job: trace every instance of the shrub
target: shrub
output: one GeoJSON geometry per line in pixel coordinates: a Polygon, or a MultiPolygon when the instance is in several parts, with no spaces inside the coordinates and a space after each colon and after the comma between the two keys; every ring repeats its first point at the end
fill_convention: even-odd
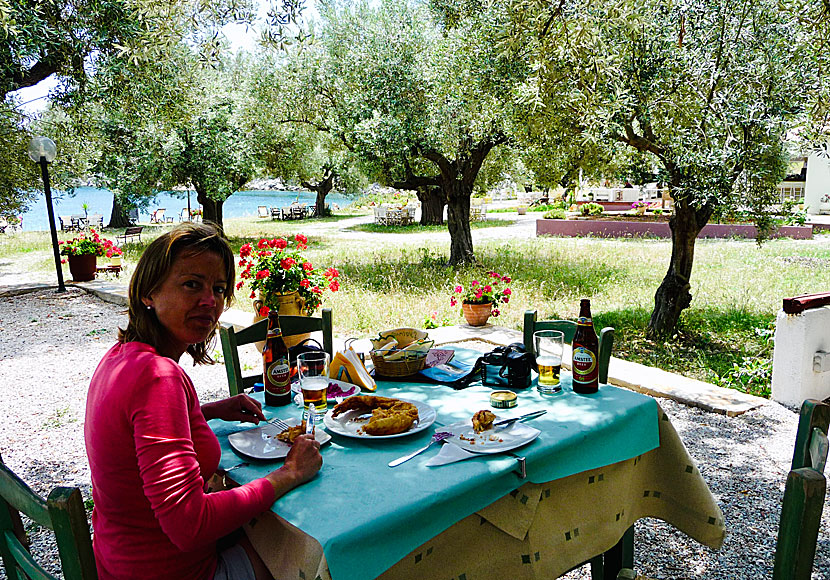
{"type": "Polygon", "coordinates": [[[566,214],[564,208],[555,208],[557,209],[552,209],[548,211],[543,214],[543,218],[548,219],[566,219],[566,214]]]}
{"type": "Polygon", "coordinates": [[[596,215],[601,215],[604,211],[604,207],[600,204],[593,202],[589,202],[591,203],[584,204],[580,206],[580,211],[583,216],[596,215]]]}

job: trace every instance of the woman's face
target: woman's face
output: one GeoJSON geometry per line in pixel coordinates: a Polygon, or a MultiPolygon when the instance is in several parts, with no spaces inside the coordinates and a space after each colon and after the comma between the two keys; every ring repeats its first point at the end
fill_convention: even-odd
{"type": "Polygon", "coordinates": [[[221,257],[217,254],[210,252],[198,254],[184,253],[175,260],[168,275],[157,290],[141,301],[152,308],[162,326],[166,329],[168,334],[164,345],[160,347],[160,354],[178,360],[189,345],[203,342],[213,330],[225,306],[225,297],[229,282],[226,278],[226,267],[221,257]]]}

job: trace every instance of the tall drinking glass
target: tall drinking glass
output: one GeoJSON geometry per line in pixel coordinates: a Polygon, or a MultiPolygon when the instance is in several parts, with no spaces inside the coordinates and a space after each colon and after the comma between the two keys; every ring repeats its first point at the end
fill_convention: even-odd
{"type": "Polygon", "coordinates": [[[561,392],[560,377],[562,357],[564,348],[564,333],[556,330],[542,330],[534,332],[533,336],[538,374],[537,391],[543,395],[553,395],[561,392]]]}
{"type": "Polygon", "coordinates": [[[327,401],[326,392],[329,381],[328,377],[330,360],[328,353],[321,351],[300,353],[297,358],[297,365],[301,391],[303,399],[303,420],[307,419],[309,404],[315,404],[316,422],[321,422],[327,408],[327,401]]]}

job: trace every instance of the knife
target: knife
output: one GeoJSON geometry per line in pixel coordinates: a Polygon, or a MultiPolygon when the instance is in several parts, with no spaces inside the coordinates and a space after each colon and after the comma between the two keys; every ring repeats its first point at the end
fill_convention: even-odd
{"type": "Polygon", "coordinates": [[[493,423],[493,427],[513,425],[512,424],[518,421],[522,421],[527,420],[538,417],[545,414],[548,410],[538,410],[527,414],[512,418],[499,420],[493,423]]]}

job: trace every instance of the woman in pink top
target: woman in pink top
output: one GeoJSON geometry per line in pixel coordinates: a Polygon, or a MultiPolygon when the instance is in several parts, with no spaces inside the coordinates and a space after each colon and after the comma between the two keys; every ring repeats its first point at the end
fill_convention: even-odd
{"type": "Polygon", "coordinates": [[[232,301],[235,275],[233,252],[214,225],[185,223],[162,235],[148,246],[135,269],[129,288],[129,321],[126,329],[120,330],[118,343],[107,352],[92,377],[86,408],[85,441],[92,474],[94,549],[100,579],[153,579],[251,580],[271,577],[244,534],[241,540],[221,552],[216,543],[271,506],[277,497],[314,477],[322,463],[318,444],[310,434],[297,439],[282,467],[266,476],[238,488],[207,494],[205,484],[219,467],[220,444],[205,420],[216,418],[257,423],[264,419],[259,402],[245,395],[200,405],[193,384],[177,361],[187,351],[198,365],[212,362],[208,354],[214,339],[218,318],[232,301]]]}

